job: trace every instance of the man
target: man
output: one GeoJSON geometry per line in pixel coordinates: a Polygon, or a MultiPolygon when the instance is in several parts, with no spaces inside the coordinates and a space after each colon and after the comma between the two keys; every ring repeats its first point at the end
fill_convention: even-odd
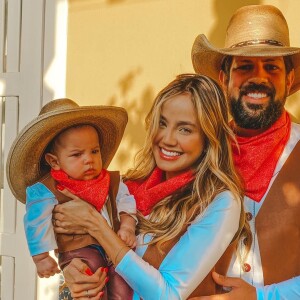
{"type": "MultiPolygon", "coordinates": [[[[218,284],[232,288],[229,293],[207,297],[200,297],[194,299],[278,299],[295,300],[300,298],[300,176],[298,175],[300,167],[300,125],[291,122],[288,114],[284,108],[286,97],[300,89],[300,48],[290,47],[288,26],[283,15],[276,7],[268,5],[252,5],[239,8],[231,18],[227,30],[225,48],[217,49],[210,44],[204,35],[199,35],[195,40],[192,51],[192,58],[195,71],[209,76],[220,81],[228,100],[233,120],[231,125],[237,137],[239,149],[233,145],[235,164],[244,182],[245,190],[245,197],[244,201],[246,214],[253,236],[253,241],[249,252],[243,263],[237,257],[233,258],[226,277],[214,273],[213,277],[218,284]]],[[[244,240],[244,245],[240,245],[239,253],[243,256],[248,243],[244,240]]]]}

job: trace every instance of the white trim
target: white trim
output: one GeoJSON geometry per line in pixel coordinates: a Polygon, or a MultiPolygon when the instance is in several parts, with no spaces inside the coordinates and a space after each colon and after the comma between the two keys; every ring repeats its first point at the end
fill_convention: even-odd
{"type": "Polygon", "coordinates": [[[46,0],[46,6],[45,10],[47,13],[45,16],[45,36],[50,38],[45,39],[44,46],[44,75],[43,98],[43,104],[44,104],[54,99],[66,97],[66,79],[67,57],[67,36],[68,4],[68,0],[46,0]]]}

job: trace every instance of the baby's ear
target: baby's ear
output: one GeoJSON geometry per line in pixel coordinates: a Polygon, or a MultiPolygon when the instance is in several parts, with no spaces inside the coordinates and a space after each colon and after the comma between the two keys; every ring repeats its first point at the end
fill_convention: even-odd
{"type": "Polygon", "coordinates": [[[52,169],[56,170],[60,170],[60,167],[58,159],[56,155],[50,153],[46,153],[45,155],[45,159],[52,169]]]}

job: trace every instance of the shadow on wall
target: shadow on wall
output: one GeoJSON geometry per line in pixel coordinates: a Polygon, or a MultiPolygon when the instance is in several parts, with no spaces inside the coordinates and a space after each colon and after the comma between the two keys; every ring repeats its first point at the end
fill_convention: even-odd
{"type": "Polygon", "coordinates": [[[118,4],[123,2],[127,0],[108,0],[106,1],[108,5],[110,4],[115,5],[113,4],[118,4]]]}
{"type": "MultiPolygon", "coordinates": [[[[120,105],[126,109],[128,113],[128,122],[121,145],[114,160],[120,166],[126,166],[133,167],[133,159],[138,150],[140,149],[144,142],[145,136],[145,118],[148,113],[149,112],[155,96],[154,92],[154,88],[150,85],[143,87],[137,100],[135,97],[130,96],[130,92],[133,88],[142,72],[141,68],[139,68],[130,71],[119,80],[118,89],[115,94],[107,101],[108,105],[120,105]]],[[[126,169],[121,171],[125,173],[126,169]]]]}
{"type": "Polygon", "coordinates": [[[243,6],[249,5],[253,5],[262,4],[262,1],[258,0],[233,0],[229,1],[219,0],[214,0],[214,10],[216,17],[216,23],[208,37],[212,44],[218,47],[224,47],[225,36],[226,34],[226,29],[229,21],[234,12],[239,8],[243,6]]]}

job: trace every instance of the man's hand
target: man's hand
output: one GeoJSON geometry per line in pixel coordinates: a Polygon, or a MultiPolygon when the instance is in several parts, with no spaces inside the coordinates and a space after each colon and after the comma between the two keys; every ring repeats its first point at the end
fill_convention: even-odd
{"type": "Polygon", "coordinates": [[[188,300],[255,300],[257,299],[256,294],[256,290],[254,287],[243,280],[239,278],[230,277],[226,277],[215,272],[214,271],[212,275],[215,282],[220,285],[229,288],[231,288],[231,291],[227,293],[223,294],[207,296],[204,296],[191,298],[188,300]]]}

